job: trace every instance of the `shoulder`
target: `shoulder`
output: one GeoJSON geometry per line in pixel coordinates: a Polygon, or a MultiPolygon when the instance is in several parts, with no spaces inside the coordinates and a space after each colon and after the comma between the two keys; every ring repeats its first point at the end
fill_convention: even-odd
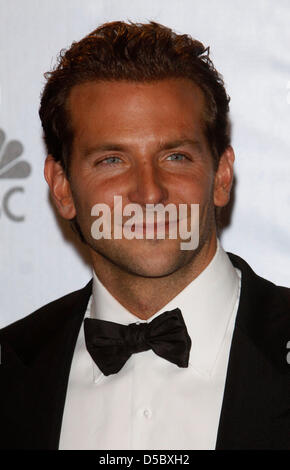
{"type": "Polygon", "coordinates": [[[241,271],[242,275],[242,288],[247,289],[247,293],[252,296],[252,301],[254,297],[259,302],[263,299],[268,302],[271,299],[279,299],[279,303],[280,307],[290,308],[290,288],[282,286],[277,285],[270,281],[256,274],[247,262],[236,254],[228,253],[228,254],[233,265],[241,271]]]}
{"type": "Polygon", "coordinates": [[[289,373],[289,365],[286,360],[287,350],[290,339],[290,289],[286,287],[276,285],[272,282],[257,275],[243,259],[236,255],[228,253],[233,265],[241,270],[241,289],[239,305],[236,321],[236,325],[240,332],[247,336],[258,349],[262,351],[264,355],[282,371],[289,373]]]}
{"type": "Polygon", "coordinates": [[[0,330],[0,342],[1,346],[6,345],[10,348],[16,349],[29,348],[29,344],[34,344],[38,341],[40,342],[47,338],[52,336],[62,326],[70,321],[77,315],[84,313],[92,290],[92,279],[86,286],[76,291],[70,293],[43,306],[32,313],[21,319],[8,325],[0,330]]]}

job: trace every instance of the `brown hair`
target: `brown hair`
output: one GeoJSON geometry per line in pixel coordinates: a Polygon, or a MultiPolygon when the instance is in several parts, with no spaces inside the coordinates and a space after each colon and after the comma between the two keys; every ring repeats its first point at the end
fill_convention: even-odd
{"type": "Polygon", "coordinates": [[[70,123],[70,118],[66,105],[68,96],[73,86],[84,82],[100,80],[116,81],[120,80],[148,82],[170,78],[188,78],[201,88],[205,96],[204,129],[206,137],[213,155],[215,168],[217,168],[219,158],[230,142],[230,135],[228,114],[229,108],[229,98],[226,93],[222,77],[217,71],[209,57],[209,48],[205,48],[201,42],[193,39],[188,35],[175,34],[171,29],[154,22],[146,24],[116,21],[102,25],[78,42],[73,42],[70,48],[60,52],[57,65],[53,70],[44,74],[47,81],[42,94],[39,112],[44,132],[44,138],[48,153],[60,162],[68,175],[73,132],[70,123]]]}

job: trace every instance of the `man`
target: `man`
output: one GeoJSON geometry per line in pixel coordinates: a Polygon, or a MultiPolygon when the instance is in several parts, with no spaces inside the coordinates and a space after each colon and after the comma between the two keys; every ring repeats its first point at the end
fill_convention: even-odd
{"type": "Polygon", "coordinates": [[[48,154],[45,164],[45,177],[60,215],[71,222],[88,248],[93,265],[93,279],[87,286],[47,305],[31,315],[3,329],[0,336],[2,349],[1,382],[1,443],[3,448],[52,449],[290,449],[290,387],[286,345],[290,338],[289,291],[257,276],[242,258],[225,253],[217,238],[216,216],[219,209],[228,203],[233,179],[234,152],[230,144],[227,97],[222,80],[201,43],[155,23],[141,24],[114,22],[101,26],[63,54],[56,69],[48,74],[41,102],[40,112],[48,154]],[[163,213],[164,235],[159,237],[160,221],[135,218],[131,226],[132,238],[122,230],[130,220],[132,204],[145,216],[154,207],[186,208],[185,213],[175,212],[163,213]],[[182,249],[182,243],[198,230],[189,212],[194,204],[199,207],[198,246],[182,249]],[[110,215],[95,232],[96,216],[106,212],[108,207],[110,215]],[[181,226],[185,219],[187,238],[178,230],[175,237],[170,236],[172,226],[181,226]],[[116,196],[122,201],[121,219],[117,219],[116,196]]]}

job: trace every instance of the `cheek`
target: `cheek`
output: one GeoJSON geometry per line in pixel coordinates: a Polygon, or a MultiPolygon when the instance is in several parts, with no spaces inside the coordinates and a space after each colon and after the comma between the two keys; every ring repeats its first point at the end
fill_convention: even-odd
{"type": "Polygon", "coordinates": [[[212,200],[213,194],[213,187],[214,181],[213,177],[203,175],[199,175],[186,182],[180,182],[178,186],[179,186],[179,191],[180,198],[184,200],[187,204],[200,204],[202,207],[212,200]]]}
{"type": "Polygon", "coordinates": [[[106,192],[102,184],[101,186],[97,180],[97,179],[92,171],[88,171],[87,169],[79,168],[78,171],[74,171],[72,175],[72,188],[74,197],[77,199],[79,206],[84,207],[91,207],[95,204],[99,202],[105,202],[104,199],[106,196],[106,192]]]}
{"type": "Polygon", "coordinates": [[[103,204],[109,208],[112,214],[114,211],[114,196],[122,196],[122,204],[126,204],[126,193],[120,184],[112,184],[112,181],[100,182],[93,178],[83,178],[79,177],[77,182],[74,187],[73,195],[78,219],[84,226],[93,221],[93,216],[91,215],[92,209],[96,204],[103,204]]]}

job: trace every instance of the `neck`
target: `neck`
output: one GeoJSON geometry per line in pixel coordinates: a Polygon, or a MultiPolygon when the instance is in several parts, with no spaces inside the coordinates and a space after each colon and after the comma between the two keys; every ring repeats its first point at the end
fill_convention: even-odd
{"type": "Polygon", "coordinates": [[[132,274],[125,271],[111,262],[106,258],[96,252],[92,252],[93,267],[95,272],[99,279],[109,292],[129,311],[142,320],[146,320],[162,308],[198,276],[208,265],[214,256],[217,249],[216,236],[209,242],[204,244],[201,250],[194,255],[193,259],[173,273],[167,276],[150,278],[132,274]]]}

